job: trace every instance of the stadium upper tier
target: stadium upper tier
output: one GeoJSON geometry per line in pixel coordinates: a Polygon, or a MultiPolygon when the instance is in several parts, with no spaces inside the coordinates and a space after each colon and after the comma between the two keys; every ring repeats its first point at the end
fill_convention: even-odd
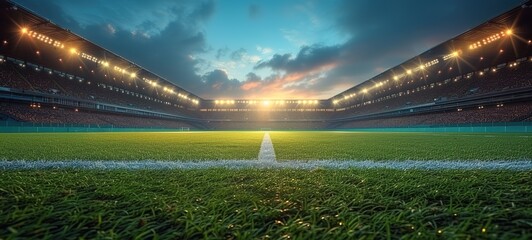
{"type": "MultiPolygon", "coordinates": [[[[482,107],[517,106],[524,102],[529,105],[532,97],[532,31],[530,27],[532,20],[532,9],[530,1],[455,37],[376,76],[328,99],[204,99],[182,88],[150,71],[91,42],[10,1],[0,1],[0,42],[0,98],[4,102],[11,102],[15,107],[11,108],[4,104],[2,113],[23,121],[54,122],[41,119],[21,116],[13,109],[41,102],[44,108],[82,109],[101,114],[120,114],[201,124],[205,127],[219,128],[232,122],[251,128],[256,122],[280,122],[289,128],[297,128],[298,123],[305,122],[309,128],[356,126],[353,122],[374,123],[376,119],[425,114],[440,114],[482,107]]],[[[494,121],[526,119],[530,112],[529,108],[521,108],[526,110],[520,116],[499,118],[494,117],[494,121]]],[[[64,115],[75,123],[77,118],[64,115]]],[[[104,124],[99,120],[93,120],[98,124],[104,124]]]]}

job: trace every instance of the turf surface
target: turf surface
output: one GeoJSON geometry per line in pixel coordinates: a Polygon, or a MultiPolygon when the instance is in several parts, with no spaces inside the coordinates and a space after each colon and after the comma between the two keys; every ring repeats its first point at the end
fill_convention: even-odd
{"type": "Polygon", "coordinates": [[[185,133],[181,132],[153,133],[34,133],[12,134],[0,134],[0,159],[11,160],[70,160],[74,159],[91,160],[144,160],[148,159],[159,160],[200,160],[205,159],[209,160],[228,159],[257,159],[264,132],[191,132],[185,133]]]}
{"type": "Polygon", "coordinates": [[[377,169],[367,170],[236,170],[210,169],[203,170],[141,171],[110,171],[56,170],[0,171],[0,239],[31,238],[35,239],[112,238],[122,239],[133,238],[268,238],[325,239],[384,238],[459,238],[532,239],[532,172],[482,171],[406,171],[377,169]]]}
{"type": "Polygon", "coordinates": [[[277,160],[313,160],[317,159],[356,160],[477,160],[514,160],[521,159],[528,160],[532,159],[532,134],[515,134],[493,133],[482,134],[462,133],[374,133],[352,132],[271,132],[270,135],[275,149],[277,160]]]}
{"type": "MultiPolygon", "coordinates": [[[[264,132],[235,131],[231,132],[152,133],[44,133],[0,134],[0,159],[9,160],[70,160],[74,159],[91,160],[208,160],[231,159],[257,159],[264,132]]],[[[351,160],[515,160],[532,160],[532,134],[506,134],[418,133],[371,133],[349,132],[270,132],[277,160],[314,160],[318,159],[351,160]]]]}

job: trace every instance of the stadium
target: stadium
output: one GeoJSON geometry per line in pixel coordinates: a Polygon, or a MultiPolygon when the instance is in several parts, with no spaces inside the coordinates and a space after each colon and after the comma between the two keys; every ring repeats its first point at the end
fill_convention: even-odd
{"type": "Polygon", "coordinates": [[[527,1],[447,40],[358,84],[354,84],[327,98],[212,98],[202,96],[64,27],[13,1],[2,0],[0,4],[0,194],[0,239],[41,238],[61,238],[268,239],[342,239],[453,238],[532,239],[532,1],[527,1]]]}

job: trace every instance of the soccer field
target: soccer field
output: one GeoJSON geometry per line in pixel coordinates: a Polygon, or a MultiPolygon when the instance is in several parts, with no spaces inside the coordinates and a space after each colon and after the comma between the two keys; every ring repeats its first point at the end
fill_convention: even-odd
{"type": "MultiPolygon", "coordinates": [[[[307,169],[261,168],[250,167],[235,169],[216,167],[196,169],[79,169],[75,168],[29,169],[0,169],[0,239],[31,238],[196,238],[281,239],[411,238],[471,238],[532,239],[532,172],[529,167],[518,171],[499,169],[396,170],[383,168],[356,168],[312,167],[307,169]]],[[[3,164],[25,159],[30,162],[41,159],[49,161],[81,159],[98,162],[117,160],[122,162],[160,160],[182,162],[221,161],[228,158],[240,162],[260,161],[265,132],[238,132],[138,133],[78,133],[0,134],[0,152],[3,164]]],[[[496,161],[530,161],[532,157],[530,134],[391,133],[321,132],[269,132],[277,162],[317,162],[321,159],[335,159],[345,162],[357,162],[361,160],[390,161],[421,160],[468,161],[479,160],[486,164],[496,161]]]]}
{"type": "MultiPolygon", "coordinates": [[[[0,159],[10,160],[171,160],[189,161],[187,160],[257,159],[264,132],[236,131],[232,132],[179,132],[157,133],[44,133],[0,134],[0,159]]],[[[343,160],[515,160],[532,160],[532,134],[506,134],[420,133],[374,133],[319,131],[317,132],[274,132],[270,133],[277,160],[318,160],[322,159],[343,160]]]]}

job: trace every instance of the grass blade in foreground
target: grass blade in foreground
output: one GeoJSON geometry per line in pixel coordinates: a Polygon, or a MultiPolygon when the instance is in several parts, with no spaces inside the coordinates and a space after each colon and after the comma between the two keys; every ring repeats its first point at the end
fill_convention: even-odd
{"type": "Polygon", "coordinates": [[[109,237],[122,239],[135,237],[148,238],[273,238],[324,239],[401,237],[410,238],[465,238],[530,239],[532,235],[531,221],[532,215],[532,172],[480,171],[429,171],[369,170],[240,170],[210,169],[205,170],[137,171],[90,171],[86,170],[56,171],[2,171],[0,191],[0,238],[102,238],[109,237]]]}

